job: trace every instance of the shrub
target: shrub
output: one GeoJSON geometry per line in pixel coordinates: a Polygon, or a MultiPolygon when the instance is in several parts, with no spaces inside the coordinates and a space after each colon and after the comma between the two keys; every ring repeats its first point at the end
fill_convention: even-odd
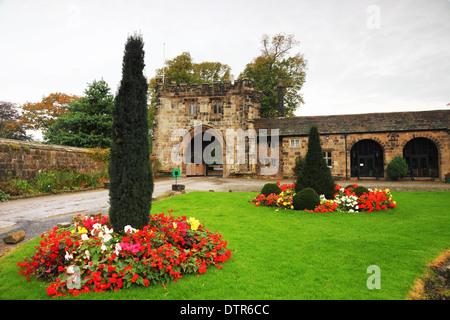
{"type": "Polygon", "coordinates": [[[2,190],[0,188],[0,201],[4,202],[7,201],[10,197],[10,195],[6,193],[2,190]]]}
{"type": "Polygon", "coordinates": [[[403,157],[397,156],[396,155],[388,164],[386,170],[386,172],[388,176],[391,180],[395,181],[406,176],[408,170],[408,166],[405,159],[403,157]]]}
{"type": "Polygon", "coordinates": [[[122,79],[116,96],[113,112],[113,125],[112,130],[113,134],[110,155],[109,169],[110,185],[110,206],[109,215],[112,226],[117,230],[123,230],[125,225],[130,225],[134,228],[141,229],[148,224],[153,190],[153,181],[150,162],[147,98],[148,83],[143,73],[144,65],[144,44],[141,35],[129,36],[125,48],[122,67],[122,79]]]}
{"type": "Polygon", "coordinates": [[[293,205],[295,210],[314,210],[320,203],[320,197],[316,191],[314,189],[310,188],[304,188],[293,197],[293,205]]]}
{"type": "Polygon", "coordinates": [[[320,142],[320,135],[316,126],[312,126],[309,131],[308,146],[308,150],[301,170],[297,178],[295,189],[296,192],[306,188],[312,188],[319,194],[324,194],[327,199],[332,199],[334,195],[334,190],[335,184],[331,174],[331,172],[324,158],[320,142]]]}
{"type": "Polygon", "coordinates": [[[276,194],[280,194],[282,190],[281,189],[276,183],[268,183],[264,185],[261,191],[261,194],[263,194],[266,196],[267,196],[273,193],[276,194]]]}
{"type": "Polygon", "coordinates": [[[55,171],[50,171],[48,172],[39,170],[38,174],[36,175],[35,182],[34,182],[36,186],[38,192],[47,193],[51,193],[55,192],[55,190],[56,176],[55,171]]]}
{"type": "Polygon", "coordinates": [[[354,187],[353,191],[355,194],[355,195],[359,197],[365,193],[368,194],[369,192],[369,191],[366,187],[362,186],[359,186],[355,188],[354,187]]]}
{"type": "Polygon", "coordinates": [[[295,161],[294,173],[295,177],[298,177],[303,169],[304,163],[305,163],[305,159],[304,159],[300,156],[298,156],[295,161]]]}

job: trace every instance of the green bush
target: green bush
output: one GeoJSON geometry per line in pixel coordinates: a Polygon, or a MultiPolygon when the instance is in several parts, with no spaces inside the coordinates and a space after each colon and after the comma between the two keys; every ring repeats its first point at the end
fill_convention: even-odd
{"type": "Polygon", "coordinates": [[[49,172],[45,171],[39,171],[35,179],[35,184],[38,192],[45,193],[54,193],[55,191],[56,175],[54,172],[50,171],[49,172]]]}
{"type": "Polygon", "coordinates": [[[303,170],[304,162],[305,164],[305,159],[304,159],[300,156],[298,156],[295,161],[294,174],[296,178],[301,174],[299,173],[303,170]]]}
{"type": "Polygon", "coordinates": [[[308,150],[295,184],[295,191],[297,192],[305,188],[312,188],[319,194],[323,194],[328,199],[332,199],[335,191],[334,189],[335,183],[331,175],[331,172],[327,164],[323,155],[320,139],[320,135],[317,126],[313,125],[309,131],[308,146],[308,150]]]}
{"type": "Polygon", "coordinates": [[[261,194],[263,194],[266,196],[267,196],[273,193],[277,194],[281,193],[281,188],[275,183],[268,183],[264,185],[261,191],[261,194]]]}
{"type": "Polygon", "coordinates": [[[316,191],[314,189],[310,188],[304,188],[293,197],[293,205],[295,210],[314,210],[320,203],[320,197],[316,191]]]}
{"type": "Polygon", "coordinates": [[[368,195],[369,191],[366,187],[362,186],[359,186],[355,188],[354,187],[353,192],[354,192],[356,196],[360,197],[363,193],[367,193],[368,195]]]}
{"type": "Polygon", "coordinates": [[[55,189],[59,190],[63,190],[68,191],[66,190],[71,190],[74,182],[74,175],[73,171],[69,170],[63,170],[59,171],[55,171],[55,189]]]}
{"type": "Polygon", "coordinates": [[[395,181],[406,176],[408,170],[408,166],[405,159],[403,157],[397,156],[396,156],[389,162],[386,169],[386,173],[391,180],[395,181]]]}
{"type": "Polygon", "coordinates": [[[7,201],[10,197],[10,195],[4,192],[4,191],[0,189],[0,201],[5,202],[3,201],[7,201]]]}

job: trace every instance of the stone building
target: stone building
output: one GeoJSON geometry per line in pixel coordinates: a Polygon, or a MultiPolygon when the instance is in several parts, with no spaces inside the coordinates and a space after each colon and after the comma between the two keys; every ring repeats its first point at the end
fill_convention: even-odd
{"type": "Polygon", "coordinates": [[[252,81],[247,79],[229,82],[195,85],[177,85],[157,79],[157,103],[152,154],[158,161],[158,171],[169,173],[174,169],[180,169],[182,176],[246,176],[283,179],[294,178],[295,161],[298,156],[306,157],[309,127],[316,124],[319,128],[324,156],[335,179],[386,179],[386,166],[396,156],[403,156],[409,165],[408,179],[427,179],[444,180],[450,169],[449,110],[409,112],[378,113],[347,115],[295,117],[284,117],[282,99],[280,95],[277,118],[259,118],[259,110],[261,103],[261,93],[255,90],[252,81]]]}

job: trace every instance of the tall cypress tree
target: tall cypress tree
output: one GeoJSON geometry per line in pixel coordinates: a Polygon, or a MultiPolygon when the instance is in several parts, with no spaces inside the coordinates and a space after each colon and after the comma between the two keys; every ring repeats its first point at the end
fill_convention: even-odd
{"type": "Polygon", "coordinates": [[[144,58],[143,41],[140,35],[129,36],[125,48],[122,67],[122,79],[115,100],[115,105],[113,111],[113,128],[109,170],[110,180],[110,221],[115,231],[120,232],[124,230],[124,226],[129,225],[137,229],[141,229],[148,224],[153,190],[153,181],[149,156],[147,93],[148,83],[143,73],[144,65],[144,58]]]}
{"type": "Polygon", "coordinates": [[[295,187],[295,191],[297,192],[305,188],[309,187],[315,190],[319,195],[324,194],[327,199],[331,199],[333,197],[335,184],[332,178],[331,173],[324,158],[320,142],[319,132],[317,126],[312,126],[309,131],[308,148],[307,155],[306,155],[302,169],[298,175],[295,187]]]}

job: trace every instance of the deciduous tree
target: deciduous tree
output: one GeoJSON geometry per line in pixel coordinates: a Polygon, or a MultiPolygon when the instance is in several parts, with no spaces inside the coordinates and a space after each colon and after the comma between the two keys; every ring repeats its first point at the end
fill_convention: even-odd
{"type": "Polygon", "coordinates": [[[37,103],[27,102],[21,106],[23,113],[20,122],[27,130],[42,130],[44,133],[55,122],[58,117],[65,113],[69,112],[68,104],[81,98],[80,96],[70,95],[64,93],[56,92],[57,93],[52,93],[47,96],[43,97],[42,101],[37,103]]]}
{"type": "Polygon", "coordinates": [[[0,101],[0,138],[14,139],[19,140],[30,140],[30,137],[26,134],[26,130],[20,122],[20,116],[16,105],[10,102],[0,101]]]}
{"type": "Polygon", "coordinates": [[[262,98],[260,114],[264,118],[278,116],[277,108],[278,102],[278,85],[280,78],[284,87],[284,100],[285,116],[294,116],[295,111],[304,101],[300,91],[305,81],[307,62],[303,55],[299,53],[290,56],[290,51],[300,43],[292,35],[278,34],[272,37],[264,35],[261,42],[261,54],[245,67],[244,71],[240,74],[239,78],[252,78],[255,82],[255,89],[262,91],[262,98]]]}

